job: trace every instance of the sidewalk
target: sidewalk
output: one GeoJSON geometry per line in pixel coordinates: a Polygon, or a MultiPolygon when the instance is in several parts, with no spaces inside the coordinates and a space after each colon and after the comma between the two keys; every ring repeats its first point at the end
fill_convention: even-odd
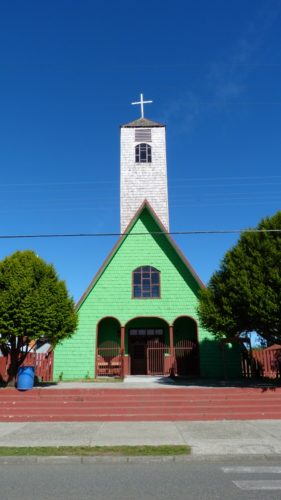
{"type": "Polygon", "coordinates": [[[192,448],[192,455],[196,456],[213,455],[281,455],[281,420],[256,420],[254,421],[238,421],[186,422],[182,421],[172,422],[73,422],[56,422],[0,423],[0,446],[66,446],[83,445],[87,446],[130,445],[189,444],[192,448]]]}
{"type": "Polygon", "coordinates": [[[153,389],[157,388],[170,389],[195,388],[201,389],[223,387],[227,388],[266,387],[276,387],[276,384],[272,383],[247,379],[241,380],[229,380],[189,379],[180,378],[174,379],[166,376],[132,376],[126,376],[123,382],[118,380],[112,382],[99,380],[99,382],[95,381],[84,382],[78,381],[69,382],[61,381],[54,383],[39,384],[35,387],[46,389],[46,390],[51,389],[61,390],[66,389],[114,389],[118,390],[123,389],[139,389],[143,388],[148,389],[153,389]]]}
{"type": "MultiPolygon", "coordinates": [[[[186,444],[192,446],[192,456],[200,458],[206,456],[237,456],[260,455],[281,457],[281,420],[277,419],[233,420],[228,420],[223,418],[219,420],[188,419],[157,421],[118,421],[86,421],[49,421],[45,420],[29,422],[6,421],[0,422],[0,446],[80,446],[149,445],[182,445],[186,444]]],[[[46,397],[50,389],[67,390],[102,389],[101,394],[105,394],[113,389],[117,390],[116,396],[120,394],[118,389],[133,389],[141,392],[145,389],[168,389],[167,395],[179,394],[178,390],[188,391],[190,398],[189,405],[195,405],[196,394],[202,394],[203,402],[211,400],[206,390],[224,392],[223,386],[227,386],[231,394],[237,392],[237,385],[222,384],[219,390],[216,383],[202,382],[176,386],[172,379],[157,377],[148,379],[143,377],[130,377],[123,383],[101,383],[61,382],[41,389],[46,397]]],[[[280,389],[271,391],[261,389],[263,410],[266,411],[266,402],[273,398],[273,405],[280,405],[280,389]]],[[[11,418],[17,407],[13,401],[6,405],[3,397],[10,391],[4,388],[2,405],[7,414],[7,418],[11,418]]],[[[34,410],[35,401],[29,398],[34,392],[30,391],[26,399],[30,408],[25,410],[28,414],[34,410]]],[[[67,410],[64,398],[60,402],[55,398],[55,409],[59,404],[63,404],[67,410]]],[[[141,396],[141,405],[144,405],[144,396],[141,396]]],[[[78,405],[82,406],[82,399],[78,399],[78,405]]],[[[176,408],[179,416],[180,407],[176,408]]]]}

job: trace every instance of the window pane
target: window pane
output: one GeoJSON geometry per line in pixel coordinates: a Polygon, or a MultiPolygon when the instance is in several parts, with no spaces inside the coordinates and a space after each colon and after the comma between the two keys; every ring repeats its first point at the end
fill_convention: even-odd
{"type": "Polygon", "coordinates": [[[159,335],[163,335],[164,332],[163,329],[156,329],[155,332],[155,334],[159,335]]]}
{"type": "Polygon", "coordinates": [[[152,297],[159,297],[160,295],[160,290],[158,285],[154,285],[152,288],[152,297]]]}
{"type": "Polygon", "coordinates": [[[141,286],[134,286],[134,297],[141,297],[141,286]]]}
{"type": "Polygon", "coordinates": [[[154,284],[158,284],[159,282],[159,273],[152,273],[151,278],[152,283],[154,284]]]}
{"type": "Polygon", "coordinates": [[[136,298],[150,298],[148,297],[156,298],[160,297],[160,272],[155,268],[151,266],[142,266],[137,268],[133,272],[133,297],[136,298]]]}
{"type": "Polygon", "coordinates": [[[143,163],[147,162],[151,162],[151,146],[145,143],[140,143],[142,144],[138,144],[135,149],[135,159],[136,163],[140,163],[141,162],[143,163]]]}
{"type": "Polygon", "coordinates": [[[134,273],[134,277],[133,280],[134,284],[141,284],[141,274],[139,273],[134,273]]]}

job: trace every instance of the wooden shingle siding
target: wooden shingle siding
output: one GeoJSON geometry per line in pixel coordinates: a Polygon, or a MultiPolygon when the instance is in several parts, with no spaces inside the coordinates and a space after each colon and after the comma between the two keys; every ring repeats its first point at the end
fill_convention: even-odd
{"type": "MultiPolygon", "coordinates": [[[[182,315],[190,316],[198,322],[197,306],[200,286],[193,275],[176,252],[164,235],[152,236],[151,231],[160,230],[158,226],[148,210],[144,209],[131,230],[131,234],[146,233],[145,236],[138,235],[125,237],[117,251],[105,268],[89,293],[81,304],[79,310],[79,324],[78,329],[74,336],[56,348],[54,368],[54,379],[61,377],[66,380],[93,377],[95,372],[96,327],[101,319],[108,316],[117,318],[121,325],[125,325],[130,319],[140,316],[163,318],[168,324],[173,324],[176,318],[182,315]],[[144,265],[155,267],[161,272],[161,298],[141,300],[132,299],[132,270],[144,265]]],[[[199,326],[199,334],[201,373],[204,377],[223,376],[222,357],[220,348],[211,335],[199,326]]],[[[233,371],[237,371],[235,361],[236,355],[233,349],[229,359],[233,356],[233,371]]]]}

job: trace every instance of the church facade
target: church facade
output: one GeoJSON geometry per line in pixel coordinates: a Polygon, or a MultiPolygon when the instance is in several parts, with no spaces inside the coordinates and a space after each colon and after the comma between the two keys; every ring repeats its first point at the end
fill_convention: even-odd
{"type": "Polygon", "coordinates": [[[56,347],[54,361],[54,379],[71,380],[92,378],[97,376],[156,375],[181,375],[189,377],[217,378],[241,376],[239,348],[235,346],[221,346],[211,334],[200,326],[197,312],[198,298],[203,284],[169,233],[169,220],[166,151],[166,129],[163,125],[143,117],[143,98],[141,94],[141,118],[121,126],[120,195],[121,236],[102,266],[77,304],[80,325],[74,335],[56,347]]]}

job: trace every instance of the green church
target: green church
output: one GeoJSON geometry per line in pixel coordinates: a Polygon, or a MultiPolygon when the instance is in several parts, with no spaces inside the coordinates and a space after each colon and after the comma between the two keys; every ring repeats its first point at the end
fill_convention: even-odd
{"type": "Polygon", "coordinates": [[[152,101],[144,101],[142,95],[139,103],[141,107],[141,118],[120,127],[120,204],[121,236],[77,304],[80,325],[74,335],[55,348],[54,361],[54,379],[71,380],[92,378],[102,376],[155,375],[164,376],[173,375],[198,378],[208,378],[241,377],[241,371],[239,347],[230,345],[224,346],[215,340],[211,334],[200,326],[197,312],[198,298],[203,284],[169,233],[169,219],[166,150],[166,129],[164,125],[144,118],[144,104],[152,101]]]}

